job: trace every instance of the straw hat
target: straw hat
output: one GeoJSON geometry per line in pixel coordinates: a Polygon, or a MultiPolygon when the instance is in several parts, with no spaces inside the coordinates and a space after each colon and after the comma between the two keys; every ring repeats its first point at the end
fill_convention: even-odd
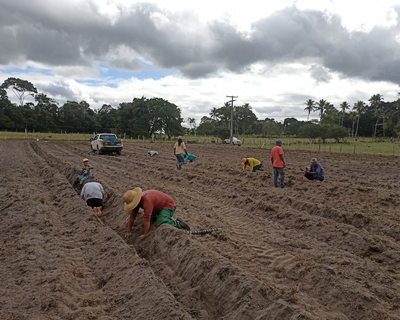
{"type": "Polygon", "coordinates": [[[137,187],[132,190],[128,190],[123,196],[124,204],[124,210],[126,211],[130,211],[136,207],[139,203],[141,199],[142,195],[142,189],[139,187],[137,187]]]}

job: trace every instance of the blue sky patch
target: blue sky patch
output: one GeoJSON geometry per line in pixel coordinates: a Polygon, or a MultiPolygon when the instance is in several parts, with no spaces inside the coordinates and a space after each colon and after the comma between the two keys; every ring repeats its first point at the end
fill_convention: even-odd
{"type": "Polygon", "coordinates": [[[52,71],[49,69],[43,69],[35,68],[28,66],[27,68],[21,69],[23,68],[11,67],[5,67],[0,69],[5,73],[9,73],[11,77],[13,74],[28,73],[40,73],[44,75],[48,75],[49,76],[54,75],[53,71],[52,71]]]}
{"type": "Polygon", "coordinates": [[[125,71],[114,68],[104,64],[100,64],[99,69],[100,75],[105,78],[110,80],[113,79],[125,79],[136,78],[140,80],[144,80],[149,79],[158,80],[174,73],[172,70],[162,69],[152,69],[150,68],[137,71],[125,71]]]}

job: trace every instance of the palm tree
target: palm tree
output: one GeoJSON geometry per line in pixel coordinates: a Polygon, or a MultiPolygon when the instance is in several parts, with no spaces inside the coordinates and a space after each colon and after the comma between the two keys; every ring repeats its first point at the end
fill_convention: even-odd
{"type": "Polygon", "coordinates": [[[353,111],[349,113],[349,117],[352,121],[352,124],[351,137],[355,136],[354,135],[354,125],[358,117],[358,115],[356,111],[353,111]]]}
{"type": "Polygon", "coordinates": [[[308,112],[307,120],[308,122],[310,114],[313,110],[314,112],[315,105],[315,101],[311,100],[313,99],[308,99],[305,103],[307,106],[304,110],[308,112]]]}
{"type": "Polygon", "coordinates": [[[357,115],[357,123],[356,128],[355,137],[357,137],[359,125],[359,122],[361,114],[365,112],[366,106],[364,102],[362,101],[356,101],[358,102],[354,104],[353,109],[354,110],[356,111],[357,115]]]}
{"type": "Polygon", "coordinates": [[[209,115],[210,115],[211,119],[216,120],[218,115],[218,109],[214,107],[215,108],[211,109],[211,111],[209,115]]]}
{"type": "Polygon", "coordinates": [[[374,128],[374,139],[376,136],[377,130],[377,126],[381,124],[383,128],[383,121],[384,115],[383,117],[383,112],[380,108],[381,103],[383,99],[383,96],[379,94],[375,94],[375,95],[370,96],[372,97],[368,100],[370,103],[370,105],[373,109],[374,107],[374,115],[376,118],[376,122],[374,128]],[[380,118],[381,120],[382,118],[382,123],[380,124],[378,124],[380,118]]]}
{"type": "Polygon", "coordinates": [[[379,94],[374,94],[376,95],[372,95],[370,99],[368,100],[370,103],[371,107],[378,108],[383,100],[384,100],[383,96],[379,94]]]}
{"type": "Polygon", "coordinates": [[[321,99],[316,105],[314,109],[314,111],[319,111],[320,115],[320,122],[322,119],[323,115],[325,106],[327,103],[327,101],[323,99],[321,99]]]}
{"type": "Polygon", "coordinates": [[[326,102],[324,106],[323,117],[322,115],[321,121],[321,125],[322,123],[326,124],[330,124],[333,125],[337,120],[339,117],[339,112],[332,103],[326,102]]]}
{"type": "Polygon", "coordinates": [[[347,109],[351,108],[350,107],[349,103],[347,101],[343,101],[340,105],[342,113],[341,126],[343,126],[344,121],[344,117],[347,109]]]}
{"type": "Polygon", "coordinates": [[[382,126],[383,137],[384,135],[383,127],[384,125],[384,121],[386,116],[383,110],[379,108],[380,109],[376,109],[374,113],[374,117],[376,117],[376,122],[374,130],[374,139],[376,136],[377,130],[377,126],[380,125],[382,126]],[[382,119],[382,123],[378,124],[379,119],[382,119]]]}

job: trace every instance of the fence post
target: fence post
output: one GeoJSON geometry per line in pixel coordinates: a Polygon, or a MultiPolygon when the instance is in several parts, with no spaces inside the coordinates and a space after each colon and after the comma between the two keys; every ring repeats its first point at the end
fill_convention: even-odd
{"type": "Polygon", "coordinates": [[[356,145],[354,145],[353,153],[355,154],[356,153],[355,149],[356,151],[356,145]]]}

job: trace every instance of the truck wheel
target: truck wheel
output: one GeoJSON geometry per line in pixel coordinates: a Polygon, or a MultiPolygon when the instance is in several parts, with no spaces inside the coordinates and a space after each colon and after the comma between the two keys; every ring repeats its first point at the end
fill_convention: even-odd
{"type": "Polygon", "coordinates": [[[121,150],[117,150],[116,153],[117,155],[121,155],[121,150]]]}

